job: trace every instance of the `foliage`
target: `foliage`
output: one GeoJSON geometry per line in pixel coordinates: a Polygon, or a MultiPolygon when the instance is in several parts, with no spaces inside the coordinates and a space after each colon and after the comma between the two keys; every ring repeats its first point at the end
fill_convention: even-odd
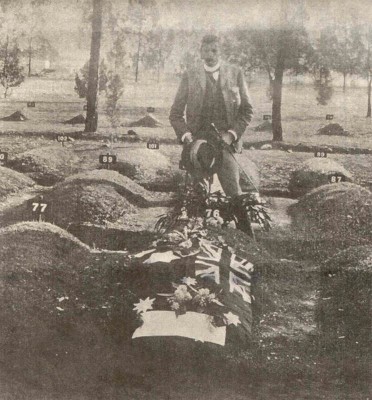
{"type": "Polygon", "coordinates": [[[175,40],[175,32],[172,30],[167,30],[167,31],[162,28],[157,28],[149,32],[147,41],[146,46],[146,51],[144,52],[143,59],[144,66],[148,69],[157,71],[158,82],[159,80],[160,70],[164,68],[166,60],[170,57],[174,46],[175,40]]]}
{"type": "Polygon", "coordinates": [[[302,28],[295,27],[288,29],[271,28],[263,29],[238,29],[230,32],[224,39],[222,44],[224,53],[227,57],[229,61],[240,65],[246,73],[260,71],[266,72],[270,81],[274,81],[274,76],[278,53],[281,42],[285,42],[285,69],[297,74],[300,74],[308,71],[308,62],[313,52],[307,32],[302,28]]]}
{"type": "Polygon", "coordinates": [[[0,82],[4,89],[4,97],[6,97],[9,89],[10,88],[19,86],[24,80],[23,68],[20,64],[20,50],[16,42],[10,45],[8,37],[6,42],[0,45],[0,82]]]}
{"type": "Polygon", "coordinates": [[[319,71],[319,76],[314,78],[314,88],[318,94],[316,99],[320,105],[327,105],[333,94],[333,89],[331,85],[332,81],[331,75],[330,71],[326,68],[320,67],[318,73],[319,71]]]}
{"type": "Polygon", "coordinates": [[[123,81],[119,75],[109,70],[107,77],[106,91],[106,113],[110,120],[112,127],[118,127],[119,123],[117,112],[117,105],[119,100],[123,93],[124,87],[123,81]]]}
{"type": "MultiPolygon", "coordinates": [[[[74,89],[79,96],[79,98],[86,98],[88,85],[89,69],[89,62],[88,60],[78,74],[76,74],[75,79],[75,85],[74,89]]],[[[107,67],[104,59],[103,58],[100,64],[98,88],[99,92],[105,91],[106,89],[108,79],[107,74],[107,67]]]]}
{"type": "Polygon", "coordinates": [[[346,84],[346,76],[349,75],[357,74],[362,62],[364,49],[361,30],[357,24],[351,24],[343,23],[342,25],[336,24],[323,29],[317,44],[317,49],[322,66],[340,73],[344,76],[344,89],[346,84]]]}
{"type": "Polygon", "coordinates": [[[155,229],[159,232],[171,230],[180,226],[186,225],[197,222],[205,226],[228,226],[231,222],[238,223],[237,214],[242,215],[242,209],[246,216],[253,222],[257,222],[263,229],[268,230],[271,228],[271,219],[263,202],[253,194],[246,193],[242,195],[237,203],[223,193],[219,192],[210,193],[208,189],[208,185],[201,182],[190,182],[184,187],[180,187],[178,193],[174,208],[167,214],[161,216],[156,224],[155,229]]]}

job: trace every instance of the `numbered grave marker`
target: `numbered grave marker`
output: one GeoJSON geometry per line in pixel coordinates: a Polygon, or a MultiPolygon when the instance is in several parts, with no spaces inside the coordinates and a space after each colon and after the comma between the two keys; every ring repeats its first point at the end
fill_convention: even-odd
{"type": "Polygon", "coordinates": [[[344,175],[336,174],[334,174],[329,176],[329,182],[332,183],[338,183],[345,182],[346,180],[344,175]]]}
{"type": "Polygon", "coordinates": [[[147,113],[154,113],[155,112],[155,108],[153,107],[147,107],[147,113]]]}
{"type": "Polygon", "coordinates": [[[317,150],[314,154],[315,157],[320,158],[327,158],[327,152],[322,150],[318,151],[317,150]]]}
{"type": "Polygon", "coordinates": [[[65,145],[63,144],[69,140],[69,139],[67,135],[59,134],[57,134],[56,138],[58,142],[60,142],[63,147],[65,145]]]}
{"type": "Polygon", "coordinates": [[[99,155],[99,163],[104,164],[108,166],[110,164],[115,164],[117,161],[117,157],[116,155],[112,155],[108,153],[105,155],[99,155]]]}
{"type": "Polygon", "coordinates": [[[272,118],[273,117],[269,114],[265,114],[267,115],[263,115],[263,120],[268,121],[266,120],[271,120],[272,118]]]}
{"type": "Polygon", "coordinates": [[[327,114],[326,116],[326,120],[333,120],[334,119],[334,115],[332,114],[327,114]]]}
{"type": "Polygon", "coordinates": [[[45,221],[45,217],[46,213],[49,208],[48,203],[47,203],[41,198],[39,199],[34,199],[29,203],[31,210],[32,215],[34,220],[35,219],[40,222],[45,221]]]}
{"type": "Polygon", "coordinates": [[[27,102],[27,107],[32,108],[32,107],[36,107],[36,103],[33,101],[29,101],[31,102],[27,102]]]}
{"type": "Polygon", "coordinates": [[[206,209],[205,213],[205,217],[208,218],[216,218],[216,219],[221,217],[219,209],[206,209]]]}
{"type": "Polygon", "coordinates": [[[5,165],[7,163],[8,159],[8,153],[6,152],[0,152],[0,165],[5,165]]]}
{"type": "Polygon", "coordinates": [[[147,148],[152,150],[156,150],[159,149],[159,142],[155,139],[150,139],[147,143],[147,148]]]}

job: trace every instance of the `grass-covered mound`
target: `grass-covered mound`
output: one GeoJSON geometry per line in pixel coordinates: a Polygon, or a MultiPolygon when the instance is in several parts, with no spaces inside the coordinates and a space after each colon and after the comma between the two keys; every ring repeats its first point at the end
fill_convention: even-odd
{"type": "Polygon", "coordinates": [[[15,193],[25,188],[34,186],[35,182],[30,178],[21,173],[5,167],[0,166],[0,198],[3,198],[10,194],[15,193]]]}
{"type": "Polygon", "coordinates": [[[344,182],[346,183],[331,184],[325,185],[315,189],[301,197],[298,202],[289,207],[289,213],[292,218],[293,227],[304,235],[309,240],[321,242],[325,245],[334,246],[330,243],[337,243],[340,245],[363,244],[370,243],[372,239],[371,235],[372,229],[372,194],[370,191],[352,183],[344,182]]]}
{"type": "Polygon", "coordinates": [[[108,222],[115,222],[124,215],[136,213],[137,208],[118,192],[112,184],[107,183],[87,182],[76,180],[70,180],[72,181],[62,182],[57,185],[49,192],[44,197],[45,202],[50,205],[50,214],[51,222],[66,229],[70,224],[94,223],[103,225],[108,222]]]}
{"type": "Polygon", "coordinates": [[[352,175],[341,165],[332,159],[326,158],[311,158],[300,164],[296,170],[292,172],[289,183],[289,189],[293,197],[299,197],[317,187],[330,183],[330,177],[334,175],[341,176],[345,181],[352,182],[352,175]]]}
{"type": "Polygon", "coordinates": [[[115,171],[102,169],[98,170],[94,170],[73,175],[67,178],[64,182],[69,183],[73,182],[78,183],[100,184],[111,185],[117,192],[125,197],[135,205],[145,207],[163,205],[169,203],[170,199],[169,195],[162,193],[153,193],[148,191],[138,184],[129,178],[115,171]]]}
{"type": "Polygon", "coordinates": [[[317,310],[317,318],[321,329],[326,340],[339,345],[345,341],[355,343],[355,341],[360,342],[360,346],[370,338],[370,332],[372,320],[372,306],[371,302],[372,292],[372,245],[365,245],[363,246],[352,247],[340,252],[328,260],[322,265],[320,279],[321,289],[319,303],[317,310]]]}
{"type": "Polygon", "coordinates": [[[73,172],[79,159],[70,149],[57,145],[35,148],[15,156],[15,158],[8,163],[10,167],[20,172],[25,173],[32,178],[38,183],[45,185],[51,185],[61,180],[66,176],[73,172]]]}

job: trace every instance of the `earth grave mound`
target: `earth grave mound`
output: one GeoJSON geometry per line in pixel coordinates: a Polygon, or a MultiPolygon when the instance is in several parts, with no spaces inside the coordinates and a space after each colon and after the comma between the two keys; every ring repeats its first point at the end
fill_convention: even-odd
{"type": "Polygon", "coordinates": [[[118,193],[122,195],[135,205],[140,207],[161,206],[168,205],[172,198],[166,193],[155,193],[147,190],[126,176],[112,170],[97,169],[91,171],[79,173],[66,178],[64,182],[76,182],[94,184],[105,184],[113,186],[118,193]]]}
{"type": "Polygon", "coordinates": [[[10,194],[15,193],[26,188],[32,187],[36,184],[32,179],[25,175],[21,173],[5,167],[0,166],[0,198],[3,198],[10,194]]]}
{"type": "Polygon", "coordinates": [[[70,119],[63,122],[65,124],[73,124],[71,125],[80,124],[85,124],[85,117],[81,114],[78,115],[70,119]]]}
{"type": "Polygon", "coordinates": [[[292,227],[299,233],[309,240],[318,242],[333,251],[337,248],[348,245],[367,244],[372,241],[371,233],[372,231],[372,193],[368,190],[358,185],[347,182],[343,182],[324,185],[314,189],[300,198],[298,202],[290,206],[288,211],[292,219],[292,227]]]}
{"type": "Polygon", "coordinates": [[[326,158],[318,158],[314,157],[305,161],[294,171],[291,174],[288,187],[291,194],[294,198],[297,198],[317,187],[331,183],[330,182],[330,177],[334,175],[341,176],[346,182],[352,182],[353,180],[352,174],[341,165],[332,159],[326,158]]]}
{"type": "Polygon", "coordinates": [[[271,132],[272,130],[272,122],[268,120],[266,120],[254,128],[254,131],[259,132],[271,132]]]}
{"type": "Polygon", "coordinates": [[[12,122],[25,121],[29,119],[20,111],[16,111],[10,115],[2,118],[1,120],[6,121],[14,121],[12,122]]]}
{"type": "Polygon", "coordinates": [[[322,135],[330,135],[343,136],[347,136],[351,134],[343,128],[340,124],[336,123],[332,123],[320,128],[317,132],[317,134],[322,135]]]}
{"type": "Polygon", "coordinates": [[[146,148],[146,144],[143,144],[143,148],[134,148],[118,149],[116,152],[118,161],[109,168],[132,179],[149,190],[162,191],[171,191],[176,189],[182,180],[183,173],[179,170],[179,166],[173,166],[171,159],[158,150],[151,150],[146,148]]]}
{"type": "Polygon", "coordinates": [[[0,272],[1,276],[19,270],[25,271],[25,267],[31,273],[36,270],[71,267],[75,265],[80,265],[90,255],[90,248],[64,230],[59,227],[49,223],[39,222],[21,222],[16,224],[0,229],[0,240],[2,244],[0,251],[0,272]]]}
{"type": "Polygon", "coordinates": [[[372,321],[372,308],[370,299],[372,295],[372,245],[359,246],[351,247],[338,253],[322,264],[320,275],[320,295],[316,312],[316,317],[326,344],[337,344],[342,345],[342,342],[355,343],[355,340],[361,344],[370,338],[370,329],[372,321]]]}
{"type": "Polygon", "coordinates": [[[136,121],[134,121],[128,124],[129,127],[141,127],[154,128],[163,126],[163,125],[157,118],[150,114],[147,114],[147,115],[143,117],[136,121]]]}
{"type": "Polygon", "coordinates": [[[74,165],[76,166],[80,158],[71,150],[57,145],[52,145],[33,149],[17,155],[8,163],[11,168],[15,170],[26,174],[40,184],[48,186],[62,180],[65,176],[74,172],[74,165]]]}
{"type": "Polygon", "coordinates": [[[129,214],[133,214],[137,212],[137,207],[131,203],[114,188],[112,184],[103,183],[99,184],[94,182],[81,182],[77,181],[62,182],[55,186],[52,190],[45,194],[44,201],[50,205],[52,222],[61,227],[66,228],[72,224],[79,224],[90,223],[104,225],[109,222],[116,222],[119,218],[129,214]]]}

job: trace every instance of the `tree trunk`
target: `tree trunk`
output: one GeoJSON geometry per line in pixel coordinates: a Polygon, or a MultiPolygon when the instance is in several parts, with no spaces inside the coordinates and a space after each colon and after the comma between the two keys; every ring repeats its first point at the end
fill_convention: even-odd
{"type": "Polygon", "coordinates": [[[85,127],[85,132],[96,132],[98,123],[97,102],[98,77],[101,40],[102,18],[102,0],[93,0],[92,36],[91,41],[90,57],[89,66],[88,84],[87,93],[87,111],[85,127]]]}
{"type": "Polygon", "coordinates": [[[32,36],[29,41],[28,58],[28,77],[32,76],[31,75],[31,71],[32,55],[32,36]]]}
{"type": "Polygon", "coordinates": [[[372,77],[370,74],[368,81],[368,100],[367,109],[367,113],[366,117],[369,118],[371,118],[371,97],[372,81],[372,77]]]}
{"type": "Polygon", "coordinates": [[[281,119],[282,88],[284,71],[285,65],[285,51],[284,47],[281,47],[278,52],[276,65],[275,70],[275,77],[273,83],[273,91],[272,114],[272,123],[273,141],[282,141],[283,137],[281,119]]]}
{"type": "Polygon", "coordinates": [[[142,34],[140,29],[139,33],[138,44],[136,60],[135,80],[135,82],[138,82],[139,67],[140,53],[141,44],[142,38],[142,34]]]}
{"type": "Polygon", "coordinates": [[[159,48],[158,55],[157,76],[157,81],[159,84],[160,80],[160,72],[161,58],[162,54],[160,46],[159,48]]]}
{"type": "Polygon", "coordinates": [[[343,92],[347,91],[346,90],[346,75],[348,74],[344,73],[343,74],[343,92]]]}

